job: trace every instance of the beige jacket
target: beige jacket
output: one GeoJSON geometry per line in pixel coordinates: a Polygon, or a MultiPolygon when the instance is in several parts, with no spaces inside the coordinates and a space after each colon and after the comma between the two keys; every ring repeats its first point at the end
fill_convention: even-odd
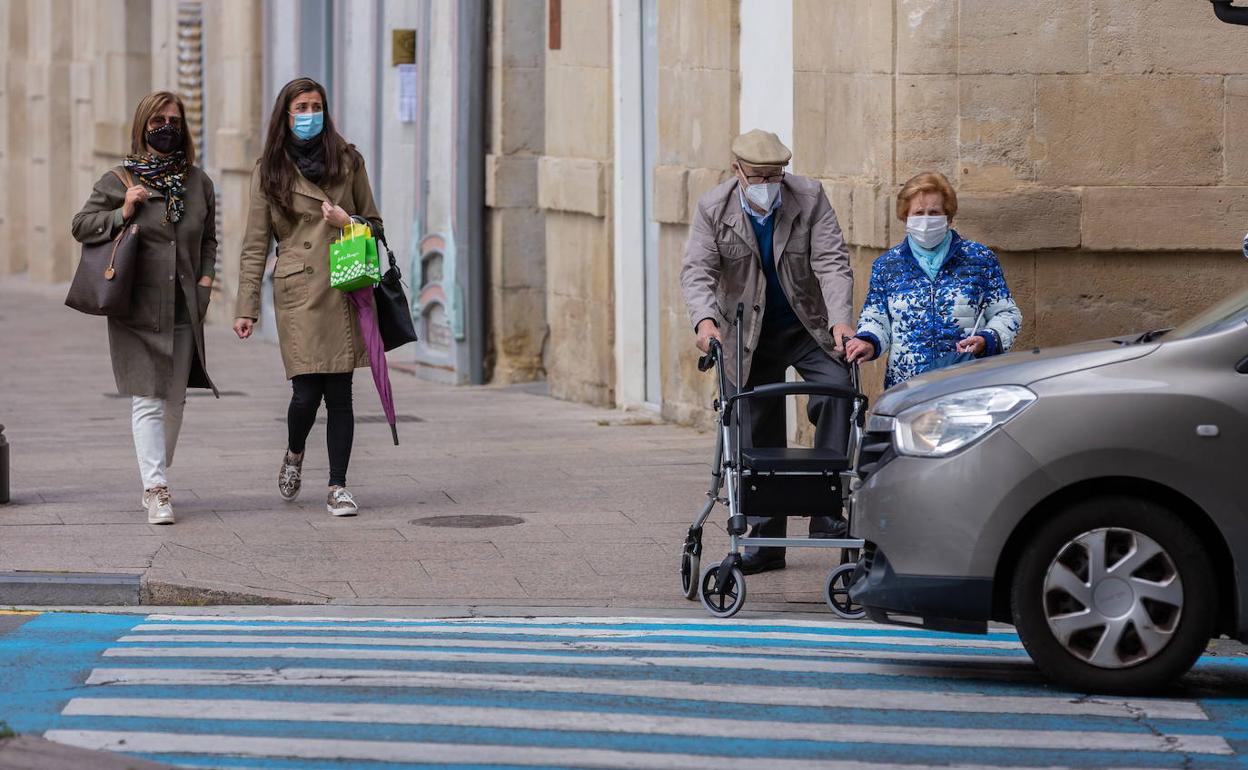
{"type": "MultiPolygon", "coordinates": [[[[733,325],[737,304],[744,303],[744,344],[743,379],[748,380],[751,353],[758,344],[766,302],[766,278],[762,269],[761,256],[750,219],[741,206],[738,181],[734,178],[712,189],[700,198],[683,257],[680,282],[692,325],[710,317],[720,327],[724,340],[726,372],[735,380],[737,330],[733,325]]],[[[805,177],[785,174],[773,240],[773,251],[781,284],[798,319],[825,352],[836,357],[830,328],[835,324],[852,325],[853,276],[846,246],[836,216],[820,183],[805,177]]]]}
{"type": "Polygon", "coordinates": [[[355,313],[345,293],[329,286],[329,246],[340,234],[323,220],[321,202],[329,201],[342,207],[349,215],[363,216],[380,226],[381,222],[362,159],[357,157],[359,165],[337,184],[324,191],[296,171],[292,204],[296,219],[286,219],[268,202],[260,188],[260,172],[258,164],[252,175],[249,214],[241,254],[236,316],[258,318],[260,309],[260,293],[270,239],[277,239],[277,260],[273,275],[273,296],[280,347],[287,378],[310,373],[343,373],[369,364],[355,313]]]}
{"type": "MultiPolygon", "coordinates": [[[[185,316],[192,325],[196,348],[187,387],[216,389],[207,372],[202,321],[210,299],[211,288],[196,285],[201,277],[213,278],[217,251],[214,186],[210,178],[198,167],[190,167],[185,180],[184,212],[177,224],[165,222],[166,201],[163,192],[149,186],[150,198],[138,206],[133,219],[123,224],[121,213],[127,188],[113,172],[107,172],[96,182],[92,194],[72,222],[72,236],[81,243],[92,244],[109,241],[123,225],[139,225],[138,268],[133,289],[130,315],[107,318],[110,353],[118,393],[124,395],[166,398],[172,378],[174,328],[179,287],[184,303],[185,316]]],[[[120,166],[115,169],[125,177],[127,172],[120,166]]],[[[136,183],[143,183],[138,175],[131,175],[136,183]]]]}

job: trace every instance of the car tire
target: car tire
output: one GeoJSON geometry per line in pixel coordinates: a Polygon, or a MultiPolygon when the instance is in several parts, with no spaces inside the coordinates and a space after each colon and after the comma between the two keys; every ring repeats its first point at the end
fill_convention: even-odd
{"type": "Polygon", "coordinates": [[[1088,692],[1135,693],[1155,691],[1182,675],[1195,663],[1213,633],[1218,604],[1216,579],[1206,550],[1196,533],[1171,511],[1151,501],[1127,496],[1102,496],[1073,503],[1053,517],[1030,537],[1012,578],[1011,614],[1023,645],[1044,674],[1071,689],[1088,692]]]}

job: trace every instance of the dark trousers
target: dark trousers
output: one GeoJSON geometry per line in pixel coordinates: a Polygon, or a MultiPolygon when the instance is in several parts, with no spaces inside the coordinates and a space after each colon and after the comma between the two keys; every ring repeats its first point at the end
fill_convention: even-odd
{"type": "MultiPolygon", "coordinates": [[[[764,329],[752,358],[746,388],[784,381],[787,368],[793,366],[805,381],[850,386],[849,370],[827,354],[800,324],[779,330],[764,329]]],[[[786,446],[787,442],[784,398],[745,400],[734,418],[742,420],[742,443],[746,446],[764,447],[786,446]]],[[[807,415],[815,427],[814,446],[822,448],[836,449],[844,454],[848,449],[849,422],[852,406],[848,400],[813,396],[808,398],[807,415]]],[[[784,537],[787,532],[787,519],[783,517],[751,517],[747,520],[754,526],[751,534],[762,537],[784,537]]],[[[810,529],[811,534],[831,531],[834,516],[840,517],[840,512],[827,513],[794,511],[796,515],[811,514],[810,529]]],[[[784,548],[758,549],[769,555],[783,555],[784,548]]]]}
{"type": "Polygon", "coordinates": [[[292,397],[288,411],[288,448],[291,453],[301,454],[305,451],[307,438],[315,421],[321,401],[325,402],[327,414],[327,427],[326,431],[330,472],[329,486],[344,486],[353,442],[354,422],[352,399],[352,372],[344,373],[298,375],[292,378],[292,397]]]}

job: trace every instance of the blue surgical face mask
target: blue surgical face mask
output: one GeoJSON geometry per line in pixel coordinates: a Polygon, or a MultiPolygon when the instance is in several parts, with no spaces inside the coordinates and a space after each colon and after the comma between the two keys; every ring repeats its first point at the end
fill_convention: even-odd
{"type": "Polygon", "coordinates": [[[294,120],[292,132],[298,139],[306,141],[319,135],[323,129],[324,121],[324,112],[312,112],[310,113],[292,113],[294,120]]]}

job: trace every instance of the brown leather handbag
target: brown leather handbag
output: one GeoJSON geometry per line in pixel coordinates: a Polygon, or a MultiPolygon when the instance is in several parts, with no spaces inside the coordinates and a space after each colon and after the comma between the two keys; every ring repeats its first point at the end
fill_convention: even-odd
{"type": "MultiPolygon", "coordinates": [[[[139,224],[128,224],[110,241],[94,245],[83,244],[80,259],[65,302],[67,306],[90,315],[120,316],[129,314],[138,256],[139,224]]],[[[125,178],[117,170],[112,171],[127,189],[133,185],[133,180],[125,178]]]]}

